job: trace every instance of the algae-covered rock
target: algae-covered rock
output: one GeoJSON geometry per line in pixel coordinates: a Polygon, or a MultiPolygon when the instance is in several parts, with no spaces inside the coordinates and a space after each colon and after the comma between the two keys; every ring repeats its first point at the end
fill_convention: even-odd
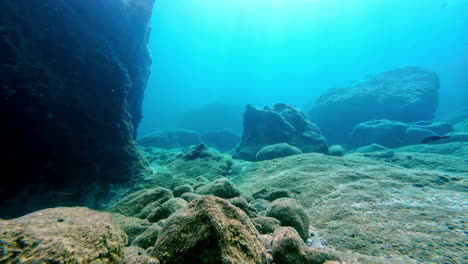
{"type": "Polygon", "coordinates": [[[60,207],[38,211],[15,219],[0,222],[0,241],[2,248],[0,256],[0,262],[6,263],[117,263],[123,259],[123,249],[127,243],[127,236],[114,221],[111,214],[95,211],[82,207],[60,207]]]}
{"type": "Polygon", "coordinates": [[[266,250],[260,239],[260,235],[244,212],[227,201],[213,196],[205,196],[192,202],[183,210],[171,216],[163,228],[159,235],[154,248],[150,255],[157,257],[163,263],[183,264],[214,263],[226,264],[235,263],[248,263],[262,264],[266,262],[264,254],[266,250]]]}
{"type": "Polygon", "coordinates": [[[269,234],[274,232],[276,228],[280,227],[281,223],[278,219],[270,217],[258,217],[251,219],[256,228],[259,232],[261,234],[269,234]]]}
{"type": "Polygon", "coordinates": [[[128,243],[130,243],[138,236],[144,232],[153,225],[148,221],[148,220],[135,217],[129,217],[121,215],[122,214],[113,213],[112,215],[115,221],[127,235],[128,239],[128,243]]]}
{"type": "Polygon", "coordinates": [[[124,259],[123,263],[128,264],[158,264],[161,262],[155,258],[148,256],[148,255],[144,249],[139,247],[133,246],[129,247],[124,248],[124,259]]]}
{"type": "Polygon", "coordinates": [[[256,156],[256,160],[259,161],[268,160],[294,155],[301,154],[302,152],[299,148],[295,147],[292,146],[286,143],[279,143],[277,144],[269,145],[264,147],[257,152],[256,156]]]}
{"type": "Polygon", "coordinates": [[[149,222],[156,222],[162,219],[164,219],[170,216],[170,215],[183,208],[189,204],[184,199],[180,198],[172,198],[162,204],[149,214],[147,218],[149,222]]]}
{"type": "Polygon", "coordinates": [[[344,154],[344,148],[340,145],[333,145],[329,147],[329,149],[328,154],[334,156],[343,156],[344,154]]]}
{"type": "Polygon", "coordinates": [[[174,197],[180,197],[182,194],[187,193],[193,193],[194,189],[191,185],[187,184],[183,184],[185,185],[180,185],[176,187],[173,189],[173,193],[174,197]]]}
{"type": "Polygon", "coordinates": [[[254,199],[250,204],[260,212],[266,210],[269,204],[269,202],[267,200],[263,199],[254,199]]]}
{"type": "Polygon", "coordinates": [[[278,190],[274,190],[269,194],[268,199],[269,201],[273,201],[280,198],[292,198],[293,196],[293,194],[289,191],[285,189],[276,189],[278,190]]]}
{"type": "Polygon", "coordinates": [[[227,198],[225,199],[236,197],[240,195],[240,192],[238,188],[227,178],[222,178],[214,181],[208,185],[204,187],[197,189],[197,193],[217,196],[223,198],[227,198]]]}
{"type": "Polygon", "coordinates": [[[181,198],[188,202],[190,202],[202,196],[200,194],[192,193],[185,193],[181,195],[181,198]]]}
{"type": "Polygon", "coordinates": [[[297,230],[302,239],[307,239],[309,226],[309,219],[302,206],[296,200],[289,198],[281,198],[272,202],[267,209],[266,216],[275,218],[280,221],[282,226],[290,226],[297,230]]]}
{"type": "Polygon", "coordinates": [[[140,234],[131,241],[131,245],[145,249],[154,246],[160,231],[162,230],[162,227],[157,223],[156,223],[151,226],[144,232],[140,234]]]}
{"type": "Polygon", "coordinates": [[[215,150],[207,147],[203,144],[188,149],[182,157],[165,164],[165,168],[174,175],[175,178],[183,177],[193,179],[202,176],[210,180],[213,180],[228,175],[233,164],[233,160],[229,155],[222,154],[215,150]]]}
{"type": "Polygon", "coordinates": [[[152,208],[156,207],[170,199],[173,198],[172,191],[168,189],[164,188],[155,188],[153,189],[147,189],[141,190],[130,195],[126,197],[113,206],[108,209],[107,211],[121,214],[127,216],[136,216],[140,218],[146,218],[148,213],[151,211],[150,207],[152,208]]]}
{"type": "Polygon", "coordinates": [[[306,246],[299,235],[296,230],[290,227],[279,227],[274,231],[272,242],[272,253],[274,262],[278,264],[315,264],[340,263],[339,258],[334,254],[328,251],[313,249],[306,246]],[[338,262],[331,262],[336,261],[338,262]]]}
{"type": "Polygon", "coordinates": [[[241,209],[251,218],[257,217],[258,215],[256,208],[255,208],[249,204],[248,204],[247,200],[243,197],[239,196],[239,197],[230,198],[229,201],[232,204],[237,207],[241,209]]]}

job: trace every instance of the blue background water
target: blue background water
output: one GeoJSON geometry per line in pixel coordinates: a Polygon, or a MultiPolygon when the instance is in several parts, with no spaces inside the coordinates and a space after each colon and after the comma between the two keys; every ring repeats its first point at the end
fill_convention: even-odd
{"type": "Polygon", "coordinates": [[[218,102],[237,105],[253,104],[260,107],[280,102],[290,103],[302,107],[312,102],[324,90],[367,75],[406,66],[421,66],[436,71],[441,79],[441,91],[439,116],[449,115],[468,102],[468,0],[222,0],[158,0],[155,5],[150,42],[150,48],[153,55],[152,71],[146,92],[143,109],[144,118],[139,129],[139,136],[156,129],[177,127],[177,121],[184,112],[207,103],[218,102]]]}

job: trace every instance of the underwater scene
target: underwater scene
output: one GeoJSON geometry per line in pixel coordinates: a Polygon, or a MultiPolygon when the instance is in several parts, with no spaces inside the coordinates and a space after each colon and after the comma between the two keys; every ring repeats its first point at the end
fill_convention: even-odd
{"type": "Polygon", "coordinates": [[[0,0],[0,109],[3,119],[0,131],[1,148],[0,219],[0,263],[46,264],[138,264],[423,264],[427,263],[468,264],[468,0],[13,0],[0,0]]]}

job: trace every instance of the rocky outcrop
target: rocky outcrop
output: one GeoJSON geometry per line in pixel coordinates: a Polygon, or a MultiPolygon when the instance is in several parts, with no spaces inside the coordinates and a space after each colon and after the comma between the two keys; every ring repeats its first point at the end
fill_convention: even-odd
{"type": "Polygon", "coordinates": [[[5,221],[0,221],[0,238],[2,249],[0,256],[0,263],[101,263],[118,263],[123,260],[123,249],[128,241],[124,232],[114,222],[111,214],[98,212],[82,207],[63,208],[65,207],[38,211],[13,220],[5,221]]]}
{"type": "Polygon", "coordinates": [[[150,146],[158,148],[164,148],[168,149],[179,148],[185,148],[202,143],[202,141],[198,132],[184,129],[178,129],[180,130],[162,131],[157,131],[144,136],[138,140],[138,144],[146,147],[150,146]]]}
{"type": "Polygon", "coordinates": [[[135,131],[140,121],[142,99],[148,77],[151,60],[147,47],[150,19],[153,1],[127,0],[107,1],[103,0],[89,1],[46,0],[42,1],[6,0],[0,2],[0,94],[2,102],[0,108],[3,118],[0,133],[2,160],[0,170],[8,173],[9,184],[0,184],[1,216],[5,217],[19,215],[35,209],[64,204],[84,204],[94,207],[100,207],[99,201],[108,191],[109,184],[125,182],[147,172],[144,161],[137,149],[135,141],[135,131]],[[87,188],[94,183],[105,187],[87,188]]]}
{"type": "Polygon", "coordinates": [[[315,152],[326,153],[328,150],[328,145],[326,140],[321,134],[320,130],[312,123],[308,121],[304,113],[290,105],[282,104],[276,104],[273,109],[266,108],[262,110],[255,108],[249,104],[244,114],[244,129],[241,141],[235,152],[235,157],[250,161],[255,161],[258,151],[267,146],[279,143],[285,143],[298,148],[303,152],[315,152]]]}
{"type": "Polygon", "coordinates": [[[260,235],[248,217],[243,211],[224,200],[213,196],[205,196],[192,202],[182,211],[171,216],[159,234],[154,248],[149,254],[156,257],[163,263],[218,263],[222,264],[237,263],[244,263],[261,264],[266,263],[266,250],[260,239],[260,235]]]}
{"type": "MultiPolygon", "coordinates": [[[[398,147],[407,145],[420,144],[422,140],[430,136],[445,135],[453,131],[452,127],[450,125],[443,123],[435,123],[422,121],[413,123],[405,123],[397,121],[385,120],[374,120],[359,124],[353,129],[350,143],[355,146],[363,146],[373,144],[378,144],[387,147],[398,147]]],[[[440,142],[448,141],[444,139],[440,142]]]]}
{"type": "Polygon", "coordinates": [[[439,79],[436,73],[416,67],[408,67],[369,76],[361,80],[354,81],[342,87],[328,90],[323,94],[306,110],[310,120],[318,125],[327,139],[333,143],[347,143],[353,127],[360,123],[376,119],[387,119],[405,122],[412,122],[422,120],[432,120],[437,106],[439,85],[439,79]]]}

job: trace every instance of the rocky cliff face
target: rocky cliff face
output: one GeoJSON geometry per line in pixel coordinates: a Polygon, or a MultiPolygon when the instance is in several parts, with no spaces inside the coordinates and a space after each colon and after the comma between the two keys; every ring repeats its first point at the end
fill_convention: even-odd
{"type": "Polygon", "coordinates": [[[125,182],[144,173],[146,169],[144,160],[136,148],[135,131],[141,118],[141,104],[148,76],[151,59],[147,47],[153,0],[95,0],[91,1],[73,0],[47,0],[39,1],[17,0],[0,1],[0,109],[3,119],[0,135],[2,159],[1,166],[2,178],[10,183],[0,183],[0,206],[3,217],[16,215],[41,207],[58,205],[81,204],[97,207],[99,198],[106,195],[108,184],[125,182]]]}

